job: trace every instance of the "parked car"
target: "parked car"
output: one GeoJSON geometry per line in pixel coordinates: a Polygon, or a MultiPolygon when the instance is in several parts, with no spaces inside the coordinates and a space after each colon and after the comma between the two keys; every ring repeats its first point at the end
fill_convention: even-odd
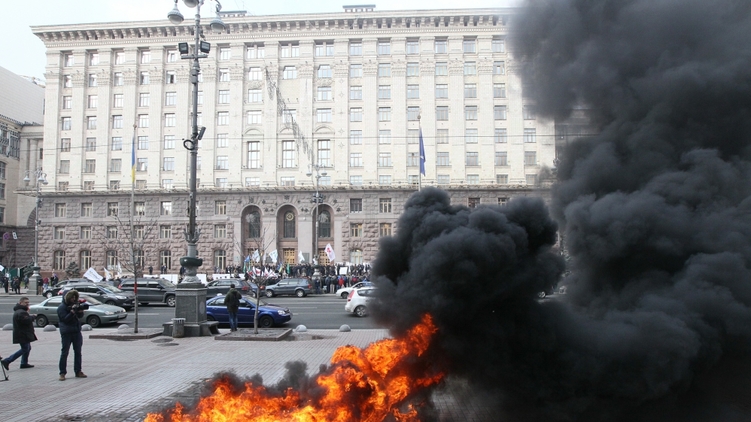
{"type": "Polygon", "coordinates": [[[217,296],[218,294],[225,295],[229,290],[231,284],[234,284],[236,289],[243,295],[250,295],[254,297],[257,293],[259,287],[254,283],[235,278],[230,278],[228,279],[219,279],[208,283],[207,288],[207,297],[217,296]]]}
{"type": "Polygon", "coordinates": [[[375,285],[371,282],[367,281],[362,281],[364,282],[359,282],[350,287],[346,287],[338,290],[337,293],[342,299],[347,299],[351,291],[359,288],[366,287],[371,287],[375,285]]]}
{"type": "MultiPolygon", "coordinates": [[[[259,309],[259,327],[267,328],[280,325],[290,321],[292,315],[288,308],[285,308],[263,302],[259,309]]],[[[206,307],[207,320],[212,321],[217,321],[223,325],[229,325],[229,318],[226,306],[224,303],[225,296],[217,296],[207,300],[206,307]]],[[[255,309],[255,300],[243,297],[240,302],[240,306],[238,312],[238,325],[253,325],[255,309]]]]}
{"type": "Polygon", "coordinates": [[[49,285],[43,290],[42,295],[47,298],[50,298],[59,294],[60,290],[64,287],[66,283],[63,281],[59,281],[56,285],[52,286],[53,285],[49,285]]]}
{"type": "Polygon", "coordinates": [[[103,283],[81,282],[73,282],[62,286],[58,295],[64,295],[68,291],[72,289],[76,290],[81,294],[85,294],[105,304],[118,306],[130,310],[134,305],[135,295],[131,292],[126,292],[113,286],[103,283]]]}
{"type": "MultiPolygon", "coordinates": [[[[89,305],[89,308],[84,310],[84,314],[81,321],[95,328],[105,324],[112,324],[125,319],[128,316],[126,310],[120,307],[111,305],[104,304],[96,299],[86,295],[80,295],[79,299],[85,299],[85,303],[89,305]]],[[[57,325],[59,321],[58,317],[57,310],[64,297],[59,295],[46,299],[40,303],[29,307],[29,314],[36,314],[35,323],[38,327],[43,327],[49,324],[57,325]]]]}
{"type": "Polygon", "coordinates": [[[368,304],[375,299],[376,287],[366,287],[357,289],[351,291],[347,299],[347,303],[345,305],[345,311],[352,313],[360,317],[366,316],[368,313],[368,304]]]}
{"type": "Polygon", "coordinates": [[[279,295],[294,295],[298,297],[304,297],[311,293],[311,283],[309,279],[303,278],[289,278],[285,279],[281,279],[278,283],[271,285],[265,287],[265,295],[268,297],[273,297],[279,295]]]}
{"type": "MultiPolygon", "coordinates": [[[[149,303],[166,303],[169,307],[174,307],[176,302],[175,295],[176,286],[168,280],[160,278],[139,278],[137,286],[137,294],[139,304],[147,305],[149,303]]],[[[134,293],[134,279],[129,279],[122,279],[119,288],[124,291],[134,293]]]]}

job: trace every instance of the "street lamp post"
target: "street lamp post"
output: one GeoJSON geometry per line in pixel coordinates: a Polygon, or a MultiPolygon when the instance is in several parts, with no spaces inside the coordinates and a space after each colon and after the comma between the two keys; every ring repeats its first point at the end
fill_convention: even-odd
{"type": "Polygon", "coordinates": [[[34,227],[35,231],[34,242],[33,273],[30,279],[29,288],[28,290],[36,293],[40,284],[39,282],[41,277],[39,273],[40,268],[38,262],[38,248],[39,226],[40,220],[38,214],[38,212],[41,200],[40,196],[41,192],[41,185],[47,185],[48,183],[46,179],[47,174],[43,172],[41,168],[37,168],[36,170],[32,171],[27,170],[23,180],[27,186],[31,180],[31,176],[33,176],[35,180],[35,187],[36,191],[35,200],[35,223],[34,227]]]}
{"type": "Polygon", "coordinates": [[[320,172],[321,166],[318,164],[311,166],[315,173],[308,171],[307,176],[314,178],[315,186],[315,193],[310,202],[315,203],[314,212],[314,235],[312,259],[316,266],[318,263],[318,244],[319,222],[319,204],[323,202],[323,196],[319,192],[319,182],[321,177],[324,177],[328,174],[324,171],[320,172]]]}
{"type": "MultiPolygon", "coordinates": [[[[206,127],[198,128],[198,78],[200,71],[199,59],[207,58],[210,50],[210,43],[201,40],[203,33],[200,21],[200,9],[205,0],[183,0],[187,7],[196,8],[193,49],[191,53],[188,43],[179,43],[178,47],[182,59],[193,60],[190,75],[190,81],[193,86],[192,95],[191,139],[185,139],[183,145],[190,153],[190,169],[188,214],[189,218],[188,226],[184,233],[187,244],[187,256],[180,258],[180,265],[186,269],[183,280],[178,287],[176,297],[178,301],[175,313],[176,319],[184,318],[185,327],[184,334],[188,336],[210,335],[206,322],[205,309],[206,289],[197,277],[197,271],[203,262],[197,255],[197,243],[201,232],[196,226],[197,163],[198,142],[202,137],[206,127]]],[[[171,23],[178,25],[182,23],[184,19],[177,6],[178,0],[174,0],[176,6],[169,12],[167,16],[171,23]]],[[[226,31],[226,27],[218,15],[210,24],[211,29],[218,31],[226,31]]],[[[216,9],[217,15],[221,9],[221,5],[218,0],[214,0],[217,4],[216,9]]]]}

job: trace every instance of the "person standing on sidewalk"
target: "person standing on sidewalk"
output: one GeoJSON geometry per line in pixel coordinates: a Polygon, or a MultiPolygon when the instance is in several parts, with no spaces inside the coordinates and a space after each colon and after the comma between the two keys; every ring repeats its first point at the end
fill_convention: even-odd
{"type": "Polygon", "coordinates": [[[29,307],[29,298],[24,296],[20,298],[19,302],[14,306],[13,325],[13,344],[19,344],[20,348],[18,351],[6,358],[1,360],[0,363],[7,371],[9,368],[9,364],[21,356],[21,361],[20,368],[24,369],[35,367],[28,363],[29,354],[31,350],[31,342],[38,340],[34,331],[33,321],[35,317],[28,313],[29,307]]]}
{"type": "Polygon", "coordinates": [[[232,283],[228,292],[225,297],[225,304],[227,308],[229,318],[230,328],[231,331],[237,331],[238,321],[238,312],[242,296],[235,288],[234,282],[232,283]]]}
{"type": "Polygon", "coordinates": [[[76,378],[84,378],[88,377],[82,371],[82,356],[81,352],[83,340],[81,332],[81,325],[80,318],[84,316],[84,311],[88,306],[79,302],[79,293],[74,289],[72,289],[65,294],[64,299],[58,308],[57,312],[59,319],[59,327],[62,343],[61,354],[59,364],[59,380],[64,382],[67,372],[67,359],[71,344],[73,346],[74,354],[74,370],[76,378]]]}

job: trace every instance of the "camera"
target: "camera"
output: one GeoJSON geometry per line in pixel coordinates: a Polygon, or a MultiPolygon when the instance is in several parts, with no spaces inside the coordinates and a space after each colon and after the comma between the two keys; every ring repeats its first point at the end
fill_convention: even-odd
{"type": "Polygon", "coordinates": [[[72,305],[72,309],[77,310],[85,310],[89,309],[89,305],[85,303],[79,303],[72,305]]]}

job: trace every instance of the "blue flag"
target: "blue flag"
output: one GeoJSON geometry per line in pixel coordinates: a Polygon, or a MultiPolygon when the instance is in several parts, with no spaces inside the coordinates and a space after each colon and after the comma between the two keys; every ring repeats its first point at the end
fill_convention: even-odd
{"type": "Polygon", "coordinates": [[[423,137],[422,133],[422,129],[420,127],[419,134],[419,143],[420,165],[420,172],[423,176],[424,175],[426,174],[425,167],[425,154],[423,137]]]}

